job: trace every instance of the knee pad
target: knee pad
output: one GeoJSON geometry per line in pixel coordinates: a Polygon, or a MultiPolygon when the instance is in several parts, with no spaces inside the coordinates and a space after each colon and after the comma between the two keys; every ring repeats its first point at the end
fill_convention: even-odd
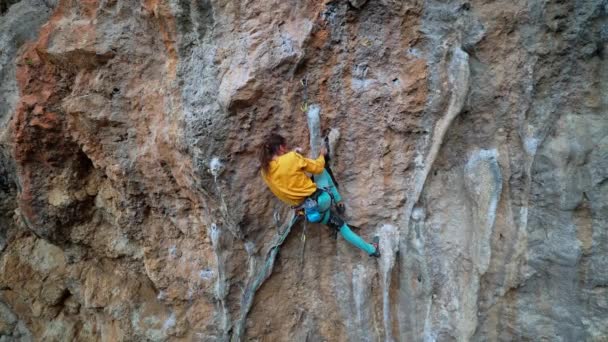
{"type": "Polygon", "coordinates": [[[345,224],[344,220],[334,213],[332,212],[331,211],[330,216],[326,226],[330,226],[328,227],[338,230],[345,224]]]}

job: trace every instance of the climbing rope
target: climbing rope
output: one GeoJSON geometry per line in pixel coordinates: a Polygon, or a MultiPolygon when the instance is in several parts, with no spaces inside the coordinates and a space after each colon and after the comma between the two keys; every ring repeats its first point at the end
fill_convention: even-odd
{"type": "Polygon", "coordinates": [[[306,246],[306,238],[307,224],[306,220],[304,220],[301,238],[302,244],[300,255],[300,270],[304,269],[303,268],[304,261],[304,257],[306,246]]]}

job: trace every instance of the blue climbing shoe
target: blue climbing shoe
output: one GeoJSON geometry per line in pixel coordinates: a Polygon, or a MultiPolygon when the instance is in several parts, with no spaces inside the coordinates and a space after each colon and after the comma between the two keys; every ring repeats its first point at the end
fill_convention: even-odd
{"type": "Polygon", "coordinates": [[[380,258],[381,256],[381,255],[379,247],[379,240],[380,242],[379,236],[374,236],[373,240],[372,241],[372,246],[374,246],[375,250],[376,251],[368,256],[373,257],[380,258]]]}

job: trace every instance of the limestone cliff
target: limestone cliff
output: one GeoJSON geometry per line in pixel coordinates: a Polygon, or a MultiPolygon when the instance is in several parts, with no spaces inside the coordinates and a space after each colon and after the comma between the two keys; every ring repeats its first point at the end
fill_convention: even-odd
{"type": "Polygon", "coordinates": [[[0,0],[0,341],[241,341],[493,341],[504,340],[605,341],[608,337],[608,63],[608,5],[606,1],[518,0],[231,1],[225,0],[0,0]],[[309,147],[308,116],[319,110],[321,131],[337,128],[341,134],[331,163],[347,205],[346,217],[366,240],[380,234],[383,257],[371,259],[319,225],[296,223],[277,254],[275,246],[293,213],[273,197],[259,177],[255,150],[269,131],[278,130],[295,146],[309,147]]]}

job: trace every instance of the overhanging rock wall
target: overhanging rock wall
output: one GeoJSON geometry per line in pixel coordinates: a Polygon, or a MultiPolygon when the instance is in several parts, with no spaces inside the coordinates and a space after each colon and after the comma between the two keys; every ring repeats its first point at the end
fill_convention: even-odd
{"type": "Polygon", "coordinates": [[[0,340],[206,341],[273,340],[389,341],[508,340],[602,341],[608,338],[608,65],[605,60],[608,41],[608,6],[603,0],[584,1],[285,1],[169,0],[121,1],[24,0],[0,2],[0,340]],[[290,209],[273,198],[257,174],[256,148],[270,131],[278,130],[296,146],[309,147],[307,112],[319,109],[321,131],[337,128],[341,134],[332,163],[346,203],[347,217],[367,240],[380,234],[383,256],[372,260],[316,224],[295,224],[276,256],[272,250],[291,217],[290,209]],[[273,267],[258,288],[257,282],[270,257],[273,267]]]}

